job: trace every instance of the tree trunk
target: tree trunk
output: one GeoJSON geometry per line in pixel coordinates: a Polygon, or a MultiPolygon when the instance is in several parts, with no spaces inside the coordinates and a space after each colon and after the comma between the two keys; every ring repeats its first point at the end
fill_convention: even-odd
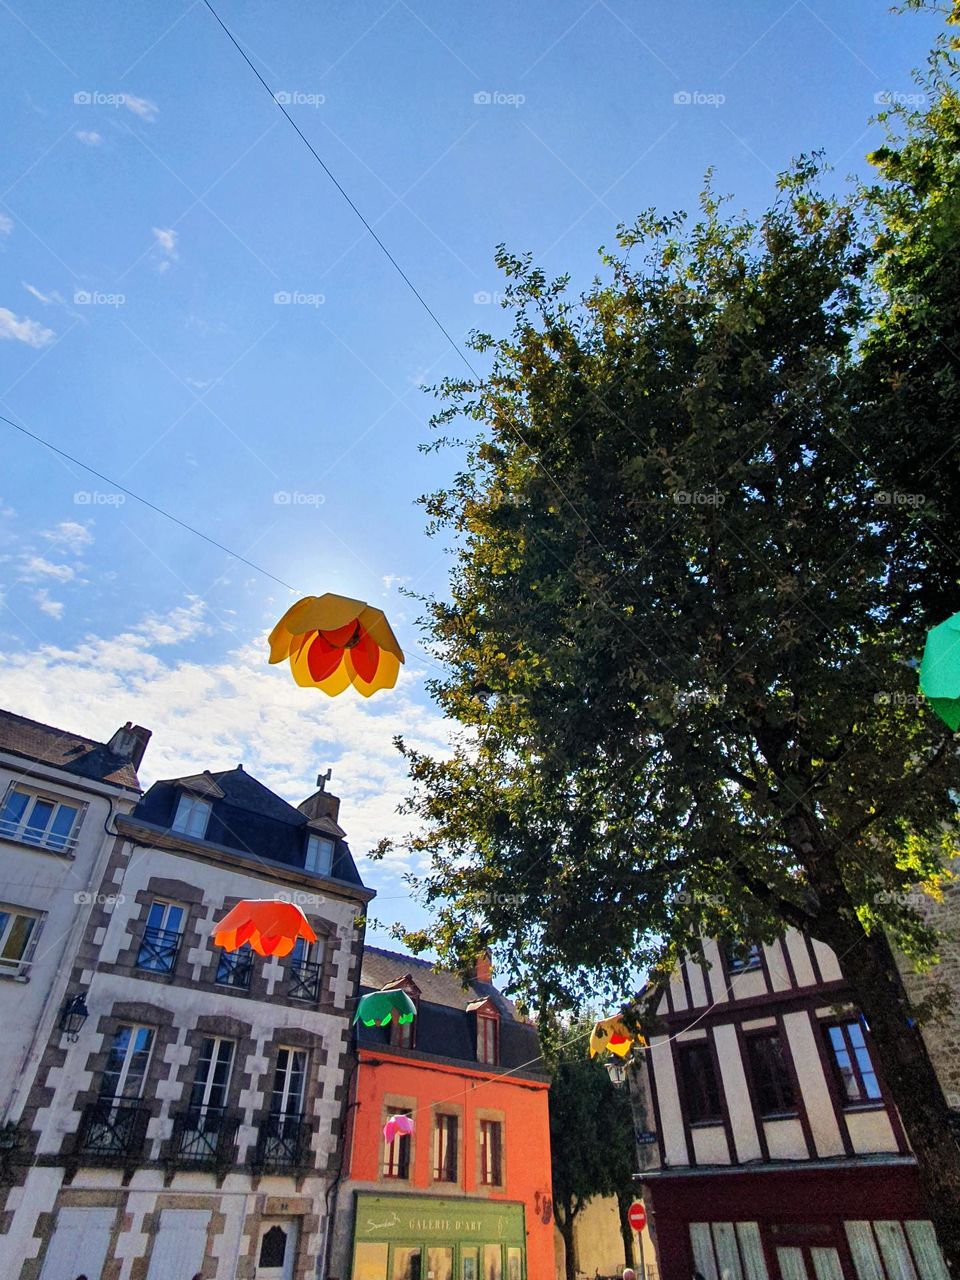
{"type": "Polygon", "coordinates": [[[635,1256],[633,1232],[628,1219],[629,1209],[635,1197],[632,1193],[628,1199],[618,1195],[618,1208],[620,1227],[624,1248],[625,1267],[635,1267],[635,1256]]]}
{"type": "Polygon", "coordinates": [[[834,950],[859,1007],[867,1021],[883,1078],[898,1110],[917,1163],[925,1213],[932,1219],[945,1257],[953,1277],[960,1277],[960,1149],[951,1129],[950,1112],[918,1026],[910,1024],[911,1006],[888,939],[881,931],[867,935],[851,911],[825,913],[818,921],[816,932],[834,950]]]}
{"type": "Polygon", "coordinates": [[[565,1245],[565,1280],[576,1280],[578,1269],[578,1261],[574,1228],[576,1215],[568,1209],[556,1215],[556,1221],[565,1245]]]}

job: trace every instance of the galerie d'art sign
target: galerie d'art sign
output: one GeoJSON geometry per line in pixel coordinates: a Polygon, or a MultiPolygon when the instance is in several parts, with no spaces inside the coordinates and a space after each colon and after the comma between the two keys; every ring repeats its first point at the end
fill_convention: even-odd
{"type": "Polygon", "coordinates": [[[480,1202],[399,1197],[360,1196],[357,1201],[357,1239],[390,1239],[502,1241],[524,1243],[523,1206],[480,1202]]]}

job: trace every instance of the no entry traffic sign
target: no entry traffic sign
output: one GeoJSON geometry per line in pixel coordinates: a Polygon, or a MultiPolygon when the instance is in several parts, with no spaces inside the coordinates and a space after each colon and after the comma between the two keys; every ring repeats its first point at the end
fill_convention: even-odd
{"type": "Polygon", "coordinates": [[[634,1202],[631,1206],[628,1213],[628,1220],[631,1226],[635,1231],[641,1232],[647,1224],[647,1216],[644,1204],[641,1202],[634,1202]]]}

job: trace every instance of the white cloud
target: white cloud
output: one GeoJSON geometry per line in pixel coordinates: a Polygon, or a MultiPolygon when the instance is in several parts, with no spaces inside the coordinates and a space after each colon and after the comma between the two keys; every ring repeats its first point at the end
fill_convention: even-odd
{"type": "Polygon", "coordinates": [[[391,921],[408,894],[399,876],[411,867],[400,850],[376,865],[365,864],[362,855],[384,837],[401,840],[410,822],[396,811],[407,790],[406,768],[392,741],[401,732],[409,744],[440,755],[447,750],[447,726],[436,711],[412,698],[418,677],[404,668],[397,688],[366,701],[351,690],[334,699],[294,684],[287,665],[268,666],[265,634],[205,663],[151,650],[168,643],[165,627],[181,636],[196,626],[203,606],[194,600],[163,617],[150,616],[119,635],[89,636],[67,648],[48,644],[15,652],[7,645],[0,652],[0,677],[5,708],[104,741],[128,718],[154,731],[140,776],[146,785],[158,779],[233,767],[238,764],[295,805],[314,792],[317,773],[333,768],[329,789],[342,798],[341,819],[364,879],[383,892],[379,918],[391,921]]]}
{"type": "Polygon", "coordinates": [[[150,614],[132,630],[147,638],[148,642],[159,645],[171,645],[204,634],[211,634],[213,629],[205,618],[206,608],[205,602],[197,597],[189,597],[189,604],[172,609],[165,617],[150,614]]]}
{"type": "Polygon", "coordinates": [[[129,94],[123,94],[123,105],[134,114],[148,122],[152,122],[156,120],[159,110],[156,104],[146,99],[129,94]]]}
{"type": "Polygon", "coordinates": [[[54,600],[49,597],[49,592],[45,589],[40,589],[33,594],[33,598],[41,612],[53,618],[58,620],[62,617],[65,605],[62,602],[54,600]]]}
{"type": "Polygon", "coordinates": [[[62,582],[70,581],[75,575],[74,569],[70,565],[54,563],[41,556],[29,555],[25,558],[21,571],[21,575],[24,581],[36,581],[45,578],[52,578],[57,581],[62,582]]]}
{"type": "Polygon", "coordinates": [[[35,348],[40,348],[48,344],[55,336],[55,331],[45,328],[37,322],[29,318],[20,319],[9,309],[0,307],[0,339],[7,339],[19,341],[35,348]]]}
{"type": "Polygon", "coordinates": [[[4,214],[0,213],[0,235],[9,235],[12,231],[14,227],[14,223],[10,217],[4,214]]]}
{"type": "Polygon", "coordinates": [[[99,146],[102,142],[102,136],[95,131],[85,130],[80,130],[75,132],[75,136],[82,144],[90,146],[99,146]]]}
{"type": "Polygon", "coordinates": [[[177,239],[179,234],[173,229],[165,229],[153,227],[152,229],[155,240],[155,247],[161,255],[161,259],[157,264],[157,270],[161,272],[166,271],[172,262],[178,260],[177,239]]]}
{"type": "Polygon", "coordinates": [[[94,538],[88,526],[75,521],[62,521],[53,528],[48,530],[42,531],[41,536],[54,546],[65,549],[75,554],[79,555],[83,549],[93,543],[94,538]]]}
{"type": "Polygon", "coordinates": [[[382,582],[386,591],[390,591],[395,587],[404,585],[411,580],[409,576],[405,575],[398,575],[388,574],[382,576],[382,582]]]}

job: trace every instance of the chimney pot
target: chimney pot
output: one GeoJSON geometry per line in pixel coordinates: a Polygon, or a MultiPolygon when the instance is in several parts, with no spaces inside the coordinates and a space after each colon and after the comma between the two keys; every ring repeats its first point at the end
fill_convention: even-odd
{"type": "Polygon", "coordinates": [[[152,735],[151,731],[139,725],[135,725],[128,721],[116,731],[107,746],[110,751],[121,758],[130,762],[135,770],[139,768],[152,735]]]}

